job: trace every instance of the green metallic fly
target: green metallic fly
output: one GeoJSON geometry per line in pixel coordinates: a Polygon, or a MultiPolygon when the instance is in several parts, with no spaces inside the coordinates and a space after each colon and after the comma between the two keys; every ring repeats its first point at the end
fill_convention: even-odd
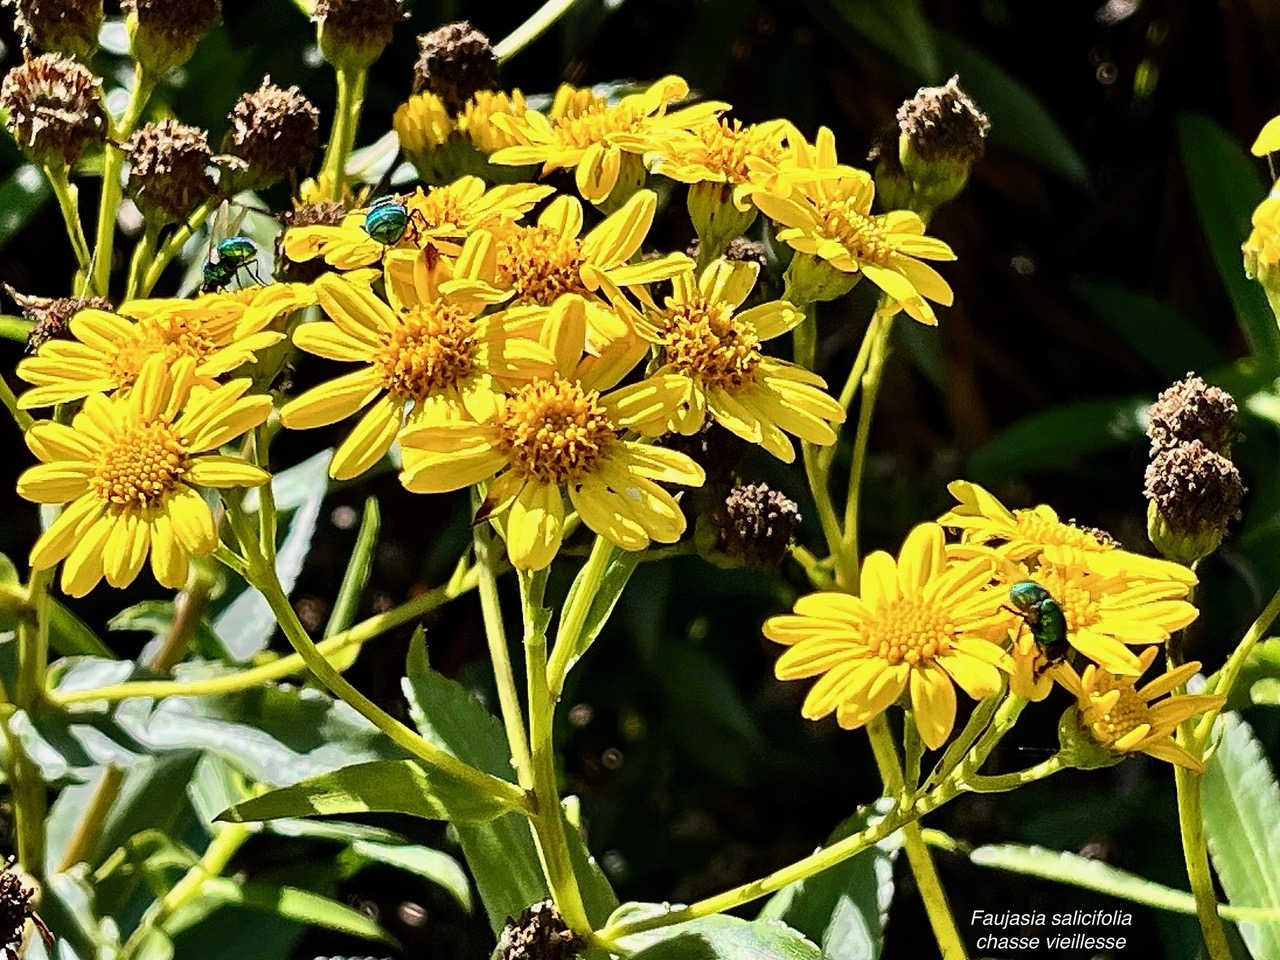
{"type": "Polygon", "coordinates": [[[1066,618],[1059,604],[1045,588],[1034,581],[1026,580],[1014,584],[1009,591],[1010,600],[1016,608],[1011,611],[1023,619],[1041,651],[1044,661],[1033,671],[1033,679],[1038,680],[1043,673],[1051,667],[1065,661],[1070,650],[1067,634],[1066,618]]]}
{"type": "Polygon", "coordinates": [[[257,246],[249,238],[242,236],[234,236],[223,240],[216,245],[202,269],[202,282],[199,292],[207,294],[220,291],[226,288],[242,269],[247,270],[257,282],[262,283],[254,272],[253,265],[256,261],[258,254],[257,246]]]}

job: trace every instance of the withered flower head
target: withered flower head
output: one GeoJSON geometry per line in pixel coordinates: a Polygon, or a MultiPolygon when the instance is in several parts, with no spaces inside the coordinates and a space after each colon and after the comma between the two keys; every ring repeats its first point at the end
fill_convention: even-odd
{"type": "Polygon", "coordinates": [[[72,318],[83,309],[112,310],[111,302],[102,297],[78,297],[46,298],[23,295],[8,284],[4,284],[5,291],[18,304],[26,318],[35,322],[27,337],[26,350],[27,354],[35,354],[44,343],[50,340],[65,337],[72,318]]]}
{"type": "Polygon", "coordinates": [[[157,77],[187,63],[201,39],[222,20],[222,0],[121,0],[121,6],[126,15],[126,25],[129,35],[131,56],[157,77]]]}
{"type": "Polygon", "coordinates": [[[898,153],[902,168],[915,186],[915,197],[912,208],[923,214],[950,200],[963,189],[972,166],[983,154],[991,122],[959,85],[957,76],[953,76],[944,86],[923,88],[898,108],[897,117],[899,130],[898,153]]]}
{"type": "Polygon", "coordinates": [[[781,562],[801,520],[797,504],[765,483],[735,486],[712,518],[719,534],[719,550],[749,566],[772,569],[781,562]]]}
{"type": "Polygon", "coordinates": [[[125,148],[130,160],[126,189],[146,218],[156,224],[183,220],[195,205],[212,194],[217,187],[210,169],[213,160],[205,130],[185,125],[172,118],[144,125],[133,134],[125,148]]]}
{"type": "Polygon", "coordinates": [[[553,902],[548,900],[531,905],[516,919],[509,918],[499,938],[494,955],[502,960],[568,960],[577,955],[583,945],[579,937],[566,926],[553,902]]]}
{"type": "Polygon", "coordinates": [[[53,52],[88,60],[97,48],[99,30],[104,19],[103,0],[2,0],[3,5],[15,7],[15,26],[24,44],[36,47],[46,52],[53,52]]]}
{"type": "Polygon", "coordinates": [[[1153,544],[1168,558],[1187,565],[1215,551],[1225,535],[1229,522],[1239,517],[1241,503],[1246,491],[1238,470],[1230,460],[1211,450],[1198,439],[1163,449],[1151,462],[1146,470],[1144,495],[1149,499],[1148,532],[1153,544]]]}
{"type": "Polygon", "coordinates": [[[318,25],[318,39],[321,50],[327,62],[340,69],[365,70],[376,60],[391,41],[395,26],[406,18],[398,0],[318,0],[314,18],[318,25]]]}
{"type": "Polygon", "coordinates": [[[269,76],[264,78],[258,91],[241,95],[229,115],[231,127],[223,143],[223,150],[245,162],[247,169],[236,179],[238,189],[259,189],[281,181],[309,167],[319,147],[319,111],[295,85],[287,89],[271,84],[269,76]]]}
{"type": "Polygon", "coordinates": [[[429,91],[439,96],[450,110],[456,112],[478,91],[496,89],[498,80],[498,61],[487,35],[477,30],[467,20],[448,24],[418,37],[420,56],[415,65],[414,92],[429,91]]]}
{"type": "Polygon", "coordinates": [[[104,143],[106,126],[101,99],[101,81],[86,67],[74,60],[57,54],[48,53],[29,59],[11,70],[0,84],[0,105],[8,112],[7,127],[25,154],[38,163],[52,167],[70,166],[89,145],[104,143]]]}
{"type": "Polygon", "coordinates": [[[1155,457],[1162,451],[1192,440],[1199,440],[1211,451],[1229,456],[1231,447],[1237,436],[1236,424],[1238,408],[1232,395],[1215,386],[1208,386],[1203,379],[1189,372],[1185,378],[1163,391],[1147,410],[1148,427],[1147,434],[1151,441],[1151,456],[1155,457]]]}
{"type": "Polygon", "coordinates": [[[312,283],[322,274],[331,269],[321,256],[302,262],[293,261],[284,253],[283,240],[287,232],[292,228],[315,226],[336,226],[341,223],[347,211],[343,203],[327,201],[302,205],[283,215],[283,229],[276,238],[275,279],[281,282],[312,283]]]}
{"type": "Polygon", "coordinates": [[[21,955],[26,933],[26,923],[30,918],[47,941],[51,939],[48,929],[34,912],[32,902],[35,896],[35,889],[14,869],[14,858],[10,857],[3,867],[3,871],[0,875],[0,957],[16,958],[21,955]]]}

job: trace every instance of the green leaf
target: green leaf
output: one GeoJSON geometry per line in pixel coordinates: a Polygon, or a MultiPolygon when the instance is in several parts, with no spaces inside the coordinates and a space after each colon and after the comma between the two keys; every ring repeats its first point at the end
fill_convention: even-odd
{"type": "Polygon", "coordinates": [[[1210,250],[1252,353],[1272,370],[1280,369],[1280,330],[1261,286],[1245,276],[1240,246],[1250,233],[1252,212],[1267,192],[1246,152],[1219,126],[1205,115],[1185,113],[1178,116],[1177,130],[1183,164],[1210,250]]]}
{"type": "Polygon", "coordinates": [[[1085,162],[1047,109],[1031,91],[987,57],[950,34],[942,33],[936,38],[946,73],[958,73],[961,86],[987,114],[991,122],[989,142],[1026,157],[1083,189],[1089,189],[1090,179],[1085,162]]]}
{"type": "Polygon", "coordinates": [[[1089,304],[1095,313],[1140,356],[1149,361],[1153,367],[1170,380],[1180,378],[1189,370],[1217,366],[1226,362],[1225,354],[1191,320],[1152,297],[1118,284],[1077,279],[1071,289],[1089,304]]]}
{"type": "Polygon", "coordinates": [[[55,599],[50,603],[49,632],[50,647],[57,653],[64,656],[84,655],[111,658],[115,656],[109,647],[95,633],[64,605],[55,599]]]}
{"type": "Polygon", "coordinates": [[[732,917],[716,915],[629,938],[623,942],[629,947],[637,940],[649,943],[632,956],[632,960],[823,960],[823,952],[800,933],[775,920],[751,922],[732,917]]]}
{"type": "Polygon", "coordinates": [[[1068,403],[1017,421],[971,455],[968,474],[977,482],[989,482],[1014,474],[1049,468],[1073,466],[1085,456],[1136,442],[1145,435],[1144,412],[1150,401],[1150,397],[1131,397],[1068,403]]]}
{"type": "Polygon", "coordinates": [[[213,909],[227,905],[243,906],[307,924],[321,927],[379,942],[397,945],[397,941],[371,918],[343,904],[307,890],[286,886],[279,886],[251,881],[245,882],[219,877],[203,880],[199,899],[192,906],[178,909],[165,925],[166,932],[175,935],[203,919],[213,909]]]}
{"type": "MultiPolygon", "coordinates": [[[[1266,706],[1280,706],[1280,637],[1263,639],[1249,651],[1228,697],[1227,710],[1239,710],[1251,705],[1266,706]]],[[[1212,690],[1219,679],[1216,673],[1209,678],[1207,687],[1212,690]]]]}
{"type": "Polygon", "coordinates": [[[34,164],[24,163],[11,173],[0,185],[0,249],[6,246],[27,223],[52,197],[52,190],[40,168],[34,164]]]}
{"type": "Polygon", "coordinates": [[[470,882],[466,873],[456,859],[441,851],[419,845],[386,843],[361,839],[354,841],[341,859],[344,877],[352,876],[368,863],[378,863],[391,866],[427,879],[444,889],[465,912],[470,913],[473,909],[470,882]]]}
{"type": "Polygon", "coordinates": [[[978,847],[966,853],[963,847],[947,847],[967,855],[972,863],[976,865],[1059,882],[1163,910],[1191,915],[1195,913],[1194,897],[1188,892],[1168,887],[1098,860],[1087,858],[1074,853],[1031,845],[1007,844],[993,844],[978,847]]]}
{"type": "MultiPolygon", "coordinates": [[[[825,24],[842,24],[858,37],[882,49],[908,68],[917,79],[933,83],[941,78],[940,59],[932,28],[918,0],[807,0],[806,5],[812,9],[816,18],[825,24]]],[[[862,53],[857,45],[846,42],[853,52],[862,53]]]]}
{"type": "MultiPolygon", "coordinates": [[[[282,537],[277,550],[277,575],[286,594],[291,591],[300,573],[316,529],[322,504],[328,488],[328,465],[332,457],[332,450],[326,450],[293,467],[275,475],[272,481],[272,489],[280,519],[278,534],[282,537]]],[[[254,589],[248,588],[235,597],[216,617],[213,626],[228,651],[241,663],[264,650],[277,627],[276,619],[265,599],[254,589]]],[[[257,513],[258,491],[253,489],[245,498],[245,509],[257,513]]]]}
{"type": "MultiPolygon", "coordinates": [[[[889,909],[894,894],[893,863],[901,844],[899,833],[823,872],[785,887],[769,899],[758,918],[780,920],[821,946],[824,960],[875,960],[881,953],[889,909]]],[[[865,808],[843,822],[832,835],[829,845],[861,831],[882,819],[892,804],[883,798],[875,806],[865,808]]]]}
{"type": "Polygon", "coordinates": [[[508,809],[505,804],[474,787],[455,781],[443,774],[414,760],[385,760],[351,766],[266,793],[228,808],[217,818],[224,821],[247,822],[292,817],[377,812],[397,812],[425,818],[465,822],[483,822],[502,815],[508,809]]]}
{"type": "MultiPolygon", "coordinates": [[[[175,602],[166,600],[150,600],[141,602],[123,610],[108,622],[108,629],[113,631],[146,633],[152,636],[152,643],[162,643],[170,630],[175,610],[175,602]]],[[[231,660],[229,652],[207,619],[201,617],[193,632],[193,647],[202,654],[231,660]]],[[[150,651],[144,650],[138,661],[146,661],[150,651]]]]}
{"type": "Polygon", "coordinates": [[[357,539],[330,616],[324,631],[324,637],[328,638],[348,628],[354,620],[361,597],[368,583],[372,568],[373,551],[377,543],[381,522],[377,498],[369,497],[366,501],[357,539]]]}
{"type": "MultiPolygon", "coordinates": [[[[1237,713],[1223,713],[1220,722],[1221,739],[1208,764],[1208,771],[1202,779],[1203,819],[1210,855],[1224,891],[1232,904],[1280,909],[1280,789],[1264,751],[1248,724],[1237,713]]],[[[1280,957],[1280,921],[1251,920],[1238,922],[1239,933],[1255,958],[1280,957]]]]}
{"type": "MultiPolygon", "coordinates": [[[[499,721],[464,687],[432,670],[428,665],[423,635],[418,632],[411,641],[404,688],[413,721],[423,737],[467,763],[500,778],[514,780],[506,736],[499,721]]],[[[519,814],[512,813],[481,824],[456,823],[455,828],[494,933],[500,932],[508,916],[516,916],[531,904],[547,897],[548,892],[528,822],[519,814]]],[[[570,855],[580,883],[589,920],[602,924],[618,903],[611,887],[585,846],[577,828],[567,822],[566,829],[570,855]]]]}

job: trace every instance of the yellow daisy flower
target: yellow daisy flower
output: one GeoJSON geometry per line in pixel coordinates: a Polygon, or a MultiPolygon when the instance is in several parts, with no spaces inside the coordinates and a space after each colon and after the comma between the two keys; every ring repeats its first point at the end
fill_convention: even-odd
{"type": "Polygon", "coordinates": [[[838,437],[830,424],[844,422],[845,410],[823,390],[825,381],[801,366],[762,354],[759,344],[793,329],[804,316],[787,301],[772,301],[737,313],[757,281],[759,266],[753,263],[716,260],[697,278],[690,268],[672,278],[673,292],[661,310],[654,310],[636,324],[641,336],[658,346],[658,368],[649,379],[661,398],[661,410],[654,419],[637,425],[644,432],[654,434],[671,431],[691,436],[702,427],[708,416],[738,436],[760,445],[786,463],[794,460],[796,450],[784,430],[812,443],[829,446],[838,437]]]}
{"type": "Polygon", "coordinates": [[[406,419],[418,417],[449,418],[484,416],[504,384],[551,374],[554,357],[535,341],[510,337],[498,317],[478,318],[485,304],[444,295],[425,251],[413,257],[416,266],[407,282],[387,282],[387,304],[368,288],[331,273],[316,280],[315,295],[330,320],[304,324],[293,332],[297,348],[329,359],[362,364],[359,370],[317,386],[289,402],[280,412],[281,422],[289,429],[307,429],[331,424],[369,408],[335,453],[328,472],[337,480],[352,479],[369,469],[387,453],[406,419]]]}
{"type": "Polygon", "coordinates": [[[500,91],[478,91],[464,106],[456,121],[457,127],[482,154],[490,155],[503,148],[517,145],[521,142],[516,135],[498,126],[494,121],[495,116],[523,119],[528,110],[524,94],[517,88],[508,93],[500,91]]]}
{"type": "Polygon", "coordinates": [[[761,211],[784,227],[776,236],[799,253],[817,258],[846,275],[865,275],[888,296],[895,305],[920,322],[932,325],[938,321],[929,300],[950,306],[954,295],[945,280],[922,260],[952,260],[956,257],[946,242],[924,235],[925,225],[918,215],[904,209],[874,216],[871,211],[875,187],[870,173],[838,164],[833,133],[826,127],[820,129],[814,146],[798,140],[794,164],[787,164],[780,182],[747,188],[752,200],[761,211]]]}
{"type": "Polygon", "coordinates": [[[1162,559],[1143,556],[1123,550],[1117,541],[1104,532],[1061,521],[1053,508],[1047,505],[1011,510],[981,486],[967,481],[958,480],[948,484],[948,490],[958,501],[957,505],[940,517],[938,522],[945,527],[960,530],[963,544],[991,544],[999,555],[1013,561],[1035,561],[1041,557],[1059,564],[1084,566],[1103,576],[1126,575],[1133,578],[1154,581],[1175,580],[1192,586],[1197,582],[1196,575],[1188,567],[1162,559]]]}
{"type": "Polygon", "coordinates": [[[565,495],[585,526],[626,550],[642,550],[652,542],[671,543],[679,539],[687,524],[678,504],[659,482],[698,486],[704,482],[705,472],[683,453],[623,439],[623,433],[647,406],[644,383],[603,395],[579,367],[586,336],[586,313],[583,299],[570,295],[558,300],[546,325],[546,341],[557,357],[557,368],[549,379],[537,379],[506,394],[487,415],[474,422],[458,421],[415,424],[400,436],[405,466],[400,478],[407,489],[420,493],[446,492],[489,481],[488,494],[476,521],[503,517],[509,557],[516,568],[535,570],[548,566],[560,548],[565,522],[565,495]]]}
{"type": "Polygon", "coordinates": [[[733,202],[739,211],[747,211],[750,206],[748,186],[776,177],[778,170],[790,162],[793,152],[788,143],[801,139],[794,126],[787,120],[776,120],[744,126],[739,120],[720,119],[715,122],[704,123],[691,131],[681,131],[667,139],[662,147],[647,154],[645,160],[651,171],[686,184],[713,183],[731,186],[733,202]]]}
{"type": "MultiPolygon", "coordinates": [[[[1200,662],[1188,662],[1137,689],[1137,677],[1114,675],[1090,663],[1080,678],[1072,671],[1067,685],[1077,697],[1078,720],[1082,729],[1099,745],[1117,754],[1141,752],[1202,774],[1206,772],[1203,762],[1175,742],[1172,735],[1182,721],[1223,704],[1226,698],[1221,695],[1174,695],[1154,702],[1182,685],[1201,668],[1200,662]]],[[[1141,652],[1140,673],[1146,673],[1158,652],[1153,646],[1141,652]]]]}
{"type": "Polygon", "coordinates": [[[952,731],[956,713],[955,684],[976,700],[991,696],[1003,689],[1000,671],[1012,668],[1004,651],[986,636],[1000,624],[1003,591],[991,588],[991,563],[980,557],[961,563],[948,563],[942,527],[928,522],[911,530],[896,561],[888,552],[873,552],[863,561],[860,598],[837,592],[813,593],[797,600],[793,614],[770,618],[762,627],[765,637],[789,647],[775,664],[775,675],[784,680],[819,677],[804,700],[803,716],[816,721],[834,712],[842,729],[860,728],[909,691],[914,719],[924,743],[932,750],[942,746],[952,731]]]}
{"type": "MultiPolygon", "coordinates": [[[[692,261],[680,252],[634,263],[629,262],[641,250],[657,211],[657,195],[651,190],[639,190],[618,210],[583,235],[584,209],[575,197],[559,196],[539,215],[536,225],[519,225],[489,246],[477,246],[476,282],[466,286],[466,292],[495,301],[506,300],[513,319],[538,324],[562,295],[572,294],[586,299],[590,350],[597,351],[604,343],[628,337],[636,312],[621,294],[622,289],[668,279],[691,267],[692,261]],[[605,299],[593,295],[599,290],[605,299]]],[[[464,285],[455,280],[449,288],[460,292],[464,285]]]]}
{"type": "MultiPolygon", "coordinates": [[[[502,237],[534,206],[554,191],[552,187],[523,183],[501,185],[488,189],[480,177],[465,176],[447,185],[417,190],[403,200],[409,212],[409,225],[397,246],[412,248],[432,247],[449,257],[458,255],[467,236],[480,228],[502,237]]],[[[371,238],[363,229],[367,208],[348,213],[339,226],[318,225],[293,228],[286,232],[283,243],[284,253],[293,261],[302,263],[320,256],[331,266],[344,271],[366,266],[381,259],[388,248],[371,238]]]]}
{"type": "Polygon", "coordinates": [[[18,399],[22,409],[38,408],[131,387],[148,359],[160,354],[170,366],[185,356],[195,360],[197,381],[211,387],[216,378],[256,360],[256,353],[284,340],[283,332],[266,329],[277,317],[314,303],[314,296],[305,284],[274,284],[231,292],[214,293],[191,299],[156,299],[125,302],[116,313],[90,309],[81,311],[72,319],[69,329],[73,339],[49,340],[36,355],[18,364],[17,376],[34,386],[18,399]]]}
{"type": "Polygon", "coordinates": [[[638,160],[646,153],[661,148],[668,137],[713,121],[729,104],[709,101],[669,112],[671,105],[690,96],[686,81],[670,75],[641,92],[623,97],[614,105],[604,97],[563,84],[556,92],[549,116],[529,109],[522,117],[495,115],[493,123],[516,138],[520,145],[501,148],[490,157],[491,162],[501,165],[541,164],[544,175],[552,170],[575,168],[575,181],[582,197],[592,203],[604,202],[618,182],[626,154],[638,160]]]}
{"type": "Polygon", "coordinates": [[[244,395],[251,381],[238,379],[209,391],[196,383],[194,360],[185,356],[172,366],[160,356],[145,364],[128,394],[90,394],[70,426],[50,421],[37,422],[26,434],[27,445],[42,463],[25,471],[18,481],[18,494],[31,501],[68,506],[36,543],[29,558],[33,569],[45,569],[65,560],[61,581],[64,592],[77,597],[88,593],[104,576],[113,587],[124,587],[134,580],[149,554],[154,577],[165,587],[179,588],[185,584],[190,557],[211,555],[218,541],[213,515],[196,487],[253,487],[269,481],[269,474],[241,459],[212,452],[264,422],[272,409],[269,397],[244,395]]]}
{"type": "MultiPolygon", "coordinates": [[[[1032,579],[1048,591],[1064,613],[1070,646],[1111,673],[1136,677],[1141,671],[1140,658],[1128,646],[1165,644],[1172,632],[1188,626],[1199,614],[1195,606],[1185,600],[1190,585],[1180,580],[1139,581],[1122,574],[1102,575],[1079,564],[1054,562],[1043,558],[1033,570],[1005,561],[996,568],[1005,596],[1012,583],[1032,579]]],[[[1041,700],[1048,694],[1053,678],[1062,679],[1066,664],[1049,665],[1043,647],[1036,642],[1022,617],[1008,606],[1003,609],[1015,641],[1011,652],[1015,666],[1010,689],[1029,700],[1041,700]]]]}

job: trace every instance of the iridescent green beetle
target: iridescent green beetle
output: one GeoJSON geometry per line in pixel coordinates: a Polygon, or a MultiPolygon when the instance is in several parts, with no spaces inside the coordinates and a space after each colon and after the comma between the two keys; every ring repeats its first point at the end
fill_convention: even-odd
{"type": "Polygon", "coordinates": [[[219,242],[203,267],[201,293],[212,293],[225,289],[241,269],[248,269],[252,275],[252,265],[256,261],[258,253],[257,247],[249,238],[242,236],[233,236],[219,242]]]}
{"type": "Polygon", "coordinates": [[[1022,617],[1041,651],[1044,661],[1033,671],[1033,679],[1037,681],[1047,669],[1065,660],[1070,650],[1065,616],[1059,604],[1043,586],[1030,579],[1013,584],[1009,592],[1010,600],[1017,609],[1012,611],[1022,617]]]}
{"type": "Polygon", "coordinates": [[[407,206],[396,196],[388,195],[376,199],[366,213],[362,228],[373,240],[387,246],[397,243],[403,236],[407,228],[410,216],[407,206]]]}

